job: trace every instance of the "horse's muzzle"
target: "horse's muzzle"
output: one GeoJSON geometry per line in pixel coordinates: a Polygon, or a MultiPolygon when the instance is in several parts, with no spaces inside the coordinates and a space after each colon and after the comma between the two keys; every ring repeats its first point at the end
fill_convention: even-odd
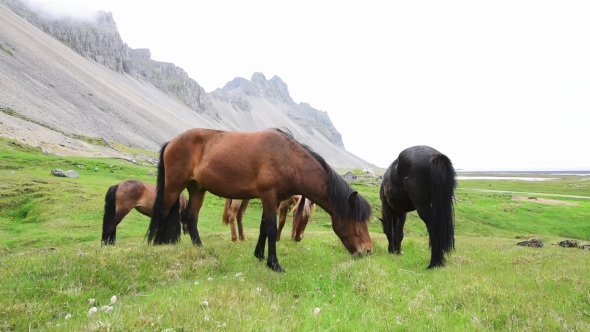
{"type": "Polygon", "coordinates": [[[363,251],[359,251],[353,254],[353,257],[359,259],[357,258],[362,258],[362,257],[371,255],[372,254],[372,250],[370,249],[366,249],[363,251]]]}

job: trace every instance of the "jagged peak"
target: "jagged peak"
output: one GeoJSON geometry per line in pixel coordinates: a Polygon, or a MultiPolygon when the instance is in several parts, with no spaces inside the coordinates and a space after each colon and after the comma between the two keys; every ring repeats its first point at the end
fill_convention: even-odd
{"type": "Polygon", "coordinates": [[[232,80],[226,83],[226,85],[220,90],[228,91],[232,90],[241,86],[249,82],[248,80],[242,77],[237,77],[232,80]]]}
{"type": "Polygon", "coordinates": [[[273,75],[273,76],[269,81],[273,83],[281,83],[286,85],[286,84],[281,78],[276,75],[273,75]]]}
{"type": "Polygon", "coordinates": [[[259,83],[264,84],[267,82],[266,78],[264,74],[260,72],[256,72],[252,75],[251,80],[254,83],[259,83]]]}

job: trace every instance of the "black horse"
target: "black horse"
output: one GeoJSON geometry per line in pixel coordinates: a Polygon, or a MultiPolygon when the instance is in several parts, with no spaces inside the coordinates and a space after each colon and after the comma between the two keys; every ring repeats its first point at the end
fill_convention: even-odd
{"type": "Polygon", "coordinates": [[[457,185],[455,171],[449,158],[433,148],[426,146],[413,146],[402,151],[398,157],[389,167],[384,175],[380,189],[380,198],[382,202],[382,225],[389,242],[388,252],[401,254],[401,243],[404,235],[403,230],[407,212],[415,210],[426,225],[429,235],[429,245],[431,249],[431,258],[429,268],[444,266],[445,259],[443,255],[454,249],[454,215],[453,200],[454,190],[457,185]]]}

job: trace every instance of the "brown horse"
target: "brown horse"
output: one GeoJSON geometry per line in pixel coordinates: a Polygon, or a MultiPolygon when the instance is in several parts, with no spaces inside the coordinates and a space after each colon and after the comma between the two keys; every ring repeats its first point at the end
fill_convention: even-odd
{"type": "MultiPolygon", "coordinates": [[[[143,215],[151,217],[153,206],[156,196],[156,186],[152,184],[146,183],[136,180],[127,180],[110,187],[105,196],[105,201],[103,221],[102,245],[114,245],[116,240],[116,229],[118,225],[127,214],[134,208],[143,215]]],[[[179,197],[180,202],[179,207],[180,213],[182,217],[183,227],[185,234],[189,231],[184,217],[187,201],[183,193],[179,197]]]]}
{"type": "MultiPolygon", "coordinates": [[[[291,238],[299,242],[303,237],[303,233],[310,217],[315,208],[315,204],[307,199],[301,212],[297,213],[302,195],[294,195],[281,202],[278,208],[279,212],[279,219],[277,235],[277,241],[279,241],[281,233],[287,218],[287,215],[293,206],[293,224],[291,238]],[[295,227],[300,224],[299,228],[295,227]]],[[[227,225],[229,224],[231,229],[231,238],[235,243],[238,239],[238,235],[236,231],[235,223],[237,222],[240,241],[245,241],[246,237],[243,230],[243,217],[250,201],[249,199],[242,200],[236,199],[226,199],[222,217],[222,222],[227,225]]]]}
{"type": "Polygon", "coordinates": [[[258,259],[264,259],[265,246],[268,240],[268,251],[267,266],[275,271],[284,271],[279,263],[276,251],[277,228],[276,215],[279,202],[295,194],[301,194],[323,208],[332,218],[332,228],[343,244],[353,254],[371,253],[372,244],[367,225],[371,215],[371,207],[366,199],[351,188],[326,162],[322,157],[294,139],[292,135],[278,129],[255,132],[236,132],[206,129],[190,129],[162,146],[158,168],[157,195],[151,222],[147,233],[148,243],[160,244],[177,242],[180,238],[179,194],[186,188],[189,193],[189,199],[187,216],[189,232],[194,244],[202,245],[198,230],[198,215],[207,191],[217,196],[234,199],[244,199],[261,198],[263,210],[259,236],[254,254],[258,259]]]}

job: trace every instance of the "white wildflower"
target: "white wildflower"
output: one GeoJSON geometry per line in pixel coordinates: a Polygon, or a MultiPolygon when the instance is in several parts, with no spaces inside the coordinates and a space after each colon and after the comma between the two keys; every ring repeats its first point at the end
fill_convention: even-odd
{"type": "Polygon", "coordinates": [[[117,300],[116,294],[115,296],[114,294],[111,298],[110,302],[111,304],[115,304],[117,300]]]}
{"type": "Polygon", "coordinates": [[[259,292],[263,291],[262,290],[262,288],[260,287],[256,287],[256,290],[259,292]]]}
{"type": "Polygon", "coordinates": [[[196,281],[195,280],[194,285],[199,285],[199,283],[200,282],[196,281]]]}
{"type": "Polygon", "coordinates": [[[95,303],[95,299],[94,298],[90,298],[89,300],[88,298],[88,303],[91,305],[95,303]]]}
{"type": "Polygon", "coordinates": [[[206,280],[211,281],[213,281],[213,279],[214,278],[210,277],[206,280]]]}
{"type": "Polygon", "coordinates": [[[208,301],[203,301],[202,304],[203,306],[208,307],[209,304],[208,301]]]}
{"type": "Polygon", "coordinates": [[[239,278],[240,277],[244,275],[242,274],[244,273],[240,272],[236,274],[235,277],[235,278],[239,278]]]}
{"type": "Polygon", "coordinates": [[[71,318],[73,316],[71,314],[67,314],[65,317],[65,320],[67,320],[71,318]]]}
{"type": "Polygon", "coordinates": [[[317,307],[313,310],[314,315],[318,315],[321,311],[321,309],[317,307]]]}
{"type": "Polygon", "coordinates": [[[93,307],[89,310],[88,314],[91,315],[97,312],[98,311],[97,307],[93,307]]]}

